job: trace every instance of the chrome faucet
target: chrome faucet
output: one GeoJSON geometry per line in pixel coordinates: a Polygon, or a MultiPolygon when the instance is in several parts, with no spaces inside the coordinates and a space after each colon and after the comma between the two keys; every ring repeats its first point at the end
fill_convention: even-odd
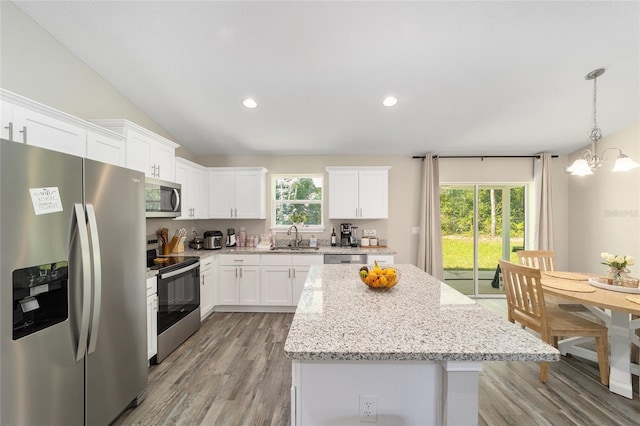
{"type": "Polygon", "coordinates": [[[287,235],[291,235],[291,231],[292,227],[295,231],[295,234],[294,247],[298,247],[300,242],[302,241],[302,239],[298,237],[298,230],[296,226],[295,225],[291,225],[287,232],[287,235]]]}

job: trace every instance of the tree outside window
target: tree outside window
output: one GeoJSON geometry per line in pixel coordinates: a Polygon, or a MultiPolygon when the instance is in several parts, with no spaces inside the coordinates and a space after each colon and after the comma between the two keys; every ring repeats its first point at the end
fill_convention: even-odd
{"type": "Polygon", "coordinates": [[[272,226],[288,226],[302,222],[305,228],[312,227],[320,227],[323,225],[322,221],[323,175],[272,175],[272,226]]]}

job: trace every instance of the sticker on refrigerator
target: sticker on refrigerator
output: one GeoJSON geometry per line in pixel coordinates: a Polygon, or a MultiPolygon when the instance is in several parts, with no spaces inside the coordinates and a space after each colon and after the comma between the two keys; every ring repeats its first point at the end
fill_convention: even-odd
{"type": "Polygon", "coordinates": [[[58,187],[51,187],[49,188],[31,188],[29,189],[34,209],[36,215],[48,214],[63,211],[63,208],[58,187]]]}

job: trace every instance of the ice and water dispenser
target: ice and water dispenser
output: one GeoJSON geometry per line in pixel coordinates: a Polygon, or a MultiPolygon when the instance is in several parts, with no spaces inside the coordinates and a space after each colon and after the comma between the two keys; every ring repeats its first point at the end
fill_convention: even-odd
{"type": "Polygon", "coordinates": [[[13,286],[13,341],[66,320],[68,316],[68,262],[62,261],[14,270],[12,278],[13,286]]]}

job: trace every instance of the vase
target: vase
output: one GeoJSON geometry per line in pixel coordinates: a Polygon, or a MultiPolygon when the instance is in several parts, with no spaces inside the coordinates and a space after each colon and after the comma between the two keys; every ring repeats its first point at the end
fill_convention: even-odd
{"type": "Polygon", "coordinates": [[[610,267],[607,274],[607,278],[611,279],[613,285],[620,286],[622,285],[622,280],[623,278],[627,278],[629,275],[629,271],[625,268],[620,268],[610,267]]]}

